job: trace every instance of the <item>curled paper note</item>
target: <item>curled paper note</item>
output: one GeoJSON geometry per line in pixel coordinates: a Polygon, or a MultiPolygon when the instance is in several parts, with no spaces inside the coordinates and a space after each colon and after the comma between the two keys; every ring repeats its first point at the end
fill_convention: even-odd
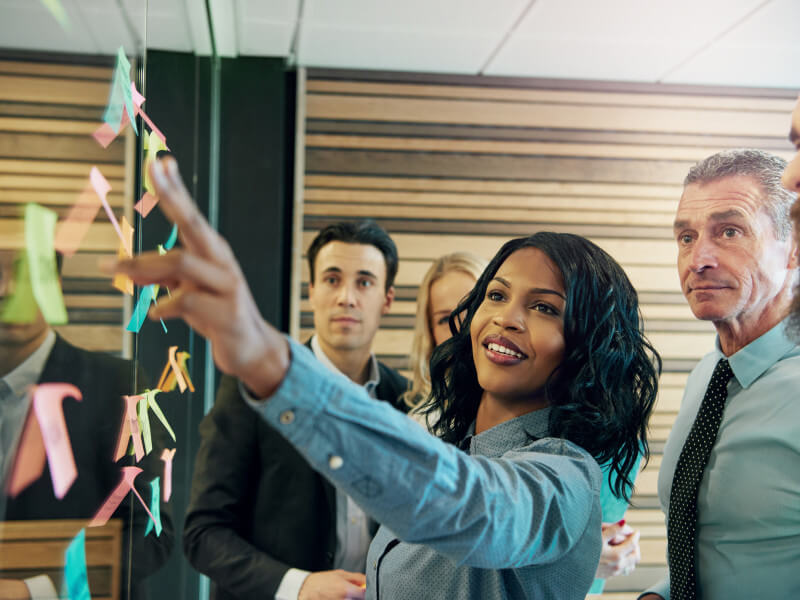
{"type": "Polygon", "coordinates": [[[92,191],[91,185],[87,185],[65,219],[56,225],[54,248],[65,256],[72,256],[78,249],[102,205],[96,192],[92,191]]]}
{"type": "Polygon", "coordinates": [[[108,104],[103,119],[112,129],[115,133],[119,133],[124,125],[123,120],[124,113],[131,123],[134,132],[138,135],[138,131],[135,124],[135,119],[130,82],[130,64],[125,54],[124,48],[120,46],[117,53],[117,59],[110,89],[108,104]]]}
{"type": "Polygon", "coordinates": [[[139,422],[137,416],[137,404],[142,398],[142,396],[129,396],[125,395],[123,399],[125,403],[125,413],[124,413],[118,442],[113,461],[115,462],[124,456],[130,440],[132,440],[137,463],[143,458],[145,454],[139,427],[139,422]]]}
{"type": "Polygon", "coordinates": [[[141,288],[139,297],[132,313],[131,318],[125,329],[138,334],[146,318],[150,305],[153,300],[154,285],[148,285],[141,288]]]}
{"type": "Polygon", "coordinates": [[[77,470],[63,413],[62,399],[69,396],[81,402],[83,394],[73,385],[65,383],[46,383],[35,386],[33,398],[33,405],[40,428],[46,452],[55,495],[58,499],[62,499],[69,489],[77,476],[77,470]]]}
{"type": "Polygon", "coordinates": [[[171,496],[172,486],[172,465],[176,449],[164,449],[161,456],[161,460],[164,461],[164,485],[163,490],[164,502],[168,502],[171,496]]]}
{"type": "MultiPolygon", "coordinates": [[[[112,281],[112,286],[122,292],[132,296],[134,292],[134,285],[132,280],[124,274],[116,273],[112,281]]],[[[124,215],[121,222],[122,233],[129,241],[127,247],[133,247],[133,239],[134,229],[128,222],[124,215]]],[[[125,244],[120,243],[117,255],[118,260],[130,257],[127,253],[125,244]]]]}
{"type": "Polygon", "coordinates": [[[85,529],[82,528],[79,533],[75,536],[69,545],[65,553],[64,583],[70,600],[90,600],[91,598],[87,572],[85,548],[85,529]]]}
{"type": "Polygon", "coordinates": [[[176,354],[177,346],[169,347],[168,361],[161,375],[157,388],[165,392],[173,391],[177,385],[182,393],[188,388],[191,392],[195,391],[186,366],[186,361],[190,357],[189,353],[184,352],[180,352],[176,354]]]}
{"type": "Polygon", "coordinates": [[[134,482],[137,476],[142,472],[141,468],[133,466],[122,467],[122,479],[116,488],[112,492],[89,523],[88,527],[95,527],[105,525],[128,493],[132,491],[144,508],[151,520],[155,521],[154,517],[139,493],[134,486],[134,482]]]}
{"type": "Polygon", "coordinates": [[[162,530],[162,525],[160,517],[160,499],[159,478],[157,477],[150,482],[151,490],[151,498],[150,511],[153,517],[152,521],[149,521],[145,530],[145,536],[155,527],[156,535],[159,536],[162,530]]]}
{"type": "Polygon", "coordinates": [[[67,315],[57,269],[54,245],[54,231],[57,218],[56,213],[37,204],[28,203],[25,210],[25,238],[30,281],[33,294],[46,321],[51,324],[67,324],[67,315]]]}
{"type": "Polygon", "coordinates": [[[161,422],[173,440],[176,441],[176,437],[174,432],[155,398],[161,391],[159,388],[154,390],[147,390],[140,395],[142,399],[139,403],[138,415],[144,442],[145,454],[149,454],[152,450],[152,436],[150,427],[149,412],[151,410],[161,422]]]}
{"type": "Polygon", "coordinates": [[[127,239],[121,228],[121,227],[114,214],[112,209],[107,200],[107,193],[111,190],[111,186],[96,166],[93,166],[90,172],[90,180],[92,185],[101,201],[102,205],[120,240],[124,246],[128,256],[132,256],[132,247],[131,240],[127,239]]]}
{"type": "Polygon", "coordinates": [[[9,477],[6,483],[6,492],[8,496],[14,498],[42,475],[46,461],[46,452],[39,423],[33,411],[29,411],[25,422],[9,477]]]}
{"type": "Polygon", "coordinates": [[[31,283],[30,272],[26,250],[21,249],[16,257],[13,284],[10,294],[0,306],[0,321],[10,323],[31,323],[37,318],[38,308],[31,283]]]}
{"type": "Polygon", "coordinates": [[[158,203],[158,197],[148,192],[145,192],[140,200],[134,206],[134,210],[141,214],[142,218],[145,218],[158,203]]]}

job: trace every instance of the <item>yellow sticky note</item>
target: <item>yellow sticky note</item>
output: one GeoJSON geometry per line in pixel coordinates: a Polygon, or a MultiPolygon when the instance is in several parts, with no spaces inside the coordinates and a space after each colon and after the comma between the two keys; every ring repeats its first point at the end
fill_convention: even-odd
{"type": "Polygon", "coordinates": [[[152,135],[144,130],[143,139],[143,147],[147,150],[144,167],[144,186],[147,191],[155,196],[156,192],[154,186],[150,178],[149,171],[149,164],[157,159],[157,152],[164,150],[168,150],[167,146],[161,138],[156,135],[152,135]]]}
{"type": "Polygon", "coordinates": [[[0,307],[0,321],[11,323],[32,323],[37,317],[37,307],[30,281],[30,275],[26,250],[20,250],[17,255],[15,263],[15,269],[11,293],[0,307]]]}
{"type": "Polygon", "coordinates": [[[33,294],[47,322],[53,324],[67,324],[67,315],[57,270],[54,243],[54,235],[57,216],[55,212],[34,203],[28,203],[25,210],[25,237],[30,277],[33,294]]]}
{"type": "MultiPolygon", "coordinates": [[[[122,292],[132,296],[134,293],[134,286],[132,280],[123,274],[117,273],[112,282],[112,286],[122,292]]],[[[124,215],[121,220],[121,229],[123,236],[127,241],[127,248],[133,248],[133,238],[134,230],[124,215]]],[[[120,259],[129,258],[130,256],[127,251],[125,244],[121,241],[118,249],[117,258],[120,259]]]]}

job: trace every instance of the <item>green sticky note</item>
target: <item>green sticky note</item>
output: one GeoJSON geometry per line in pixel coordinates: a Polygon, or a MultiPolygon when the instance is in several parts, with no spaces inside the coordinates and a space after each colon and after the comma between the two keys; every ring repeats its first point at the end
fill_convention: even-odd
{"type": "Polygon", "coordinates": [[[51,324],[67,324],[67,315],[57,270],[54,243],[54,235],[57,216],[55,212],[34,203],[28,203],[25,210],[25,238],[30,274],[30,280],[34,296],[47,322],[51,324]]]}
{"type": "Polygon", "coordinates": [[[26,250],[20,250],[16,259],[12,293],[0,307],[0,321],[11,323],[32,323],[36,318],[38,308],[31,285],[29,268],[26,250]]]}
{"type": "Polygon", "coordinates": [[[71,28],[71,24],[67,15],[60,1],[61,0],[41,0],[44,5],[65,31],[69,31],[71,28]]]}

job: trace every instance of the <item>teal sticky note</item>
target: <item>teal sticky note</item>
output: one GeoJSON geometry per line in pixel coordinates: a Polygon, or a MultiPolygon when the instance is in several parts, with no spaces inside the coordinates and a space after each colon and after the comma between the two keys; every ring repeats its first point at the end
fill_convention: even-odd
{"type": "Polygon", "coordinates": [[[33,294],[46,321],[51,324],[67,324],[67,315],[57,269],[54,245],[54,238],[57,216],[55,212],[34,203],[28,203],[25,210],[25,238],[30,279],[33,294]]]}
{"type": "Polygon", "coordinates": [[[174,224],[169,236],[167,240],[163,246],[165,250],[170,250],[175,244],[178,238],[178,227],[174,224]]]}
{"type": "Polygon", "coordinates": [[[123,110],[126,111],[134,132],[138,135],[135,119],[130,78],[130,64],[125,54],[124,47],[119,47],[117,55],[117,59],[110,89],[108,104],[103,119],[117,134],[121,130],[123,110]]]}
{"type": "Polygon", "coordinates": [[[146,319],[150,305],[153,300],[153,285],[148,285],[141,288],[139,298],[135,306],[126,330],[131,332],[138,333],[146,319]]]}
{"type": "Polygon", "coordinates": [[[64,583],[70,600],[91,600],[91,596],[89,586],[87,572],[85,550],[85,529],[81,529],[79,533],[73,538],[66,551],[65,556],[64,583]]]}
{"type": "Polygon", "coordinates": [[[153,519],[148,520],[148,523],[145,532],[146,537],[153,528],[154,521],[156,534],[159,537],[162,530],[162,525],[160,517],[160,477],[157,477],[150,482],[151,490],[151,502],[150,509],[153,519]]]}

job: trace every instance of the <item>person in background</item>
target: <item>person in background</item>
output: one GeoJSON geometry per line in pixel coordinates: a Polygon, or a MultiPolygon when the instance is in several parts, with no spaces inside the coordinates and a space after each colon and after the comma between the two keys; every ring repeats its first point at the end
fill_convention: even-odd
{"type": "MultiPolygon", "coordinates": [[[[789,136],[789,140],[795,148],[795,155],[787,165],[782,176],[782,185],[796,197],[800,189],[800,97],[797,102],[792,113],[789,136]]],[[[794,339],[800,340],[800,282],[799,280],[794,289],[789,325],[791,333],[794,339]]],[[[793,222],[793,232],[795,243],[800,243],[800,203],[796,199],[791,210],[791,218],[793,222]]]]}
{"type": "MultiPolygon", "coordinates": [[[[70,344],[49,326],[38,307],[31,322],[16,323],[0,321],[0,484],[0,516],[5,521],[30,521],[59,519],[91,519],[120,481],[122,465],[134,465],[143,469],[134,482],[138,491],[149,507],[151,495],[150,481],[164,473],[160,450],[166,447],[166,431],[159,422],[152,421],[153,450],[136,464],[133,457],[125,457],[118,462],[113,460],[125,407],[123,397],[143,390],[149,384],[140,373],[136,377],[133,363],[101,352],[91,352],[70,344]],[[57,499],[54,495],[48,466],[39,478],[13,498],[4,494],[31,402],[28,386],[42,383],[69,383],[78,388],[83,396],[81,402],[68,398],[63,401],[63,413],[77,470],[77,477],[63,498],[57,499]]],[[[122,574],[121,597],[139,599],[148,597],[146,577],[160,568],[167,559],[174,543],[174,533],[169,505],[162,500],[160,507],[162,531],[144,534],[150,517],[129,492],[111,517],[123,520],[123,541],[119,567],[122,574]]],[[[56,598],[54,583],[47,575],[38,575],[24,580],[0,580],[0,598],[56,598]]],[[[0,306],[13,295],[20,250],[0,249],[0,306]]],[[[60,272],[61,255],[56,259],[60,272]]]]}
{"type": "MultiPolygon", "coordinates": [[[[257,418],[242,399],[235,378],[222,379],[215,404],[200,426],[201,442],[197,457],[189,507],[184,528],[184,552],[193,566],[213,580],[211,598],[264,599],[280,600],[354,598],[362,596],[367,548],[378,526],[345,493],[338,491],[265,421],[257,418]]],[[[394,296],[393,283],[398,264],[397,248],[389,235],[373,221],[335,223],[320,230],[307,251],[310,270],[309,298],[314,318],[314,334],[306,344],[321,365],[363,387],[369,396],[402,410],[405,406],[397,399],[407,388],[407,380],[376,359],[371,347],[382,316],[390,309],[394,296]]]]}
{"type": "Polygon", "coordinates": [[[674,221],[674,234],[678,250],[677,266],[682,290],[696,318],[713,323],[717,333],[715,348],[701,359],[688,378],[679,413],[666,443],[658,480],[659,499],[667,522],[669,576],[639,597],[650,599],[794,598],[800,595],[800,424],[800,406],[796,392],[800,384],[800,346],[786,335],[793,288],[798,278],[798,259],[789,212],[796,195],[781,187],[781,180],[794,190],[792,172],[782,158],[754,149],[735,149],[714,154],[689,169],[674,221]]]}

